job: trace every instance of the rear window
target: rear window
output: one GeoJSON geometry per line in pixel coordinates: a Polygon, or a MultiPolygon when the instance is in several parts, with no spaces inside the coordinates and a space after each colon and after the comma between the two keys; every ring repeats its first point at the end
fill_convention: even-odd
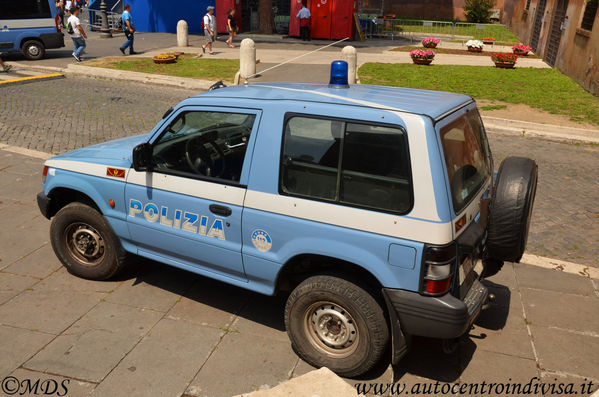
{"type": "Polygon", "coordinates": [[[17,1],[13,0],[0,0],[0,20],[21,19],[29,19],[52,18],[48,0],[21,0],[17,1]]]}
{"type": "Polygon", "coordinates": [[[473,109],[441,129],[441,140],[444,152],[454,210],[457,215],[473,198],[491,174],[487,139],[484,130],[478,111],[473,109]]]}

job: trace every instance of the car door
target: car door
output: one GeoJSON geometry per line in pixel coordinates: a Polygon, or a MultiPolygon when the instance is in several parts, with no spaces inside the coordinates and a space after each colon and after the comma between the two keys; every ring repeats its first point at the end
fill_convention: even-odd
{"type": "Polygon", "coordinates": [[[131,170],[128,176],[125,197],[128,208],[128,225],[133,243],[137,245],[140,255],[208,275],[216,274],[245,280],[241,251],[241,216],[251,158],[251,149],[260,118],[260,110],[234,109],[186,106],[175,112],[165,124],[164,128],[151,139],[152,151],[152,172],[131,170]]]}

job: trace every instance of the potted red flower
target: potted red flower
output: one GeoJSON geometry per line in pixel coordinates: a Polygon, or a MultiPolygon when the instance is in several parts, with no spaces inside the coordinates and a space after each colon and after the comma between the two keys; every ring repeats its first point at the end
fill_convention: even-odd
{"type": "Polygon", "coordinates": [[[518,58],[518,55],[511,53],[493,53],[491,57],[496,67],[501,68],[514,68],[516,62],[518,58]]]}
{"type": "Polygon", "coordinates": [[[432,37],[424,37],[421,42],[424,47],[429,48],[436,48],[439,43],[439,39],[432,37]]]}
{"type": "Polygon", "coordinates": [[[530,51],[532,51],[532,47],[522,44],[517,44],[519,45],[514,45],[512,48],[513,53],[520,56],[527,56],[530,51]]]}
{"type": "Polygon", "coordinates": [[[432,50],[425,50],[415,49],[410,52],[410,56],[415,64],[422,65],[429,65],[433,60],[435,56],[435,52],[432,50]]]}

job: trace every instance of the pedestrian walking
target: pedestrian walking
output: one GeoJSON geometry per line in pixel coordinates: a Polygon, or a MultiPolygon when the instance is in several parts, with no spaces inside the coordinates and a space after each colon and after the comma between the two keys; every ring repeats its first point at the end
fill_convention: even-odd
{"type": "Polygon", "coordinates": [[[234,46],[232,43],[237,34],[238,30],[237,23],[235,17],[235,10],[236,9],[232,8],[228,10],[227,30],[229,34],[229,39],[225,42],[227,43],[229,47],[234,48],[234,46]]]}
{"type": "Polygon", "coordinates": [[[213,43],[215,40],[216,19],[214,13],[215,8],[212,6],[207,6],[207,12],[203,18],[204,32],[206,42],[202,46],[202,50],[204,54],[208,47],[210,55],[214,55],[213,48],[213,43]]]}
{"type": "Polygon", "coordinates": [[[1,57],[0,60],[0,67],[1,67],[3,72],[9,72],[13,66],[5,64],[2,59],[1,57]]]}
{"type": "Polygon", "coordinates": [[[126,4],[124,8],[125,11],[122,15],[122,25],[127,41],[120,47],[120,51],[125,55],[125,51],[128,47],[130,56],[138,53],[134,51],[133,45],[134,43],[134,37],[135,29],[131,12],[131,8],[129,4],[126,4]]]}
{"type": "Polygon", "coordinates": [[[56,0],[55,2],[57,14],[59,18],[59,25],[61,28],[65,28],[64,20],[65,12],[64,5],[64,1],[62,0],[56,0]]]}
{"type": "Polygon", "coordinates": [[[71,15],[67,21],[67,31],[72,38],[74,47],[74,51],[72,55],[76,60],[76,61],[81,62],[81,52],[85,49],[86,45],[85,39],[87,39],[87,36],[82,26],[81,26],[79,18],[78,18],[80,11],[79,7],[74,6],[70,9],[71,15]]]}
{"type": "Polygon", "coordinates": [[[70,15],[71,9],[73,6],[74,5],[72,0],[66,0],[64,4],[64,11],[69,13],[70,15]]]}
{"type": "Polygon", "coordinates": [[[305,0],[302,0],[302,7],[299,11],[296,17],[299,18],[300,26],[300,36],[302,41],[310,41],[310,24],[311,14],[309,10],[306,5],[307,4],[305,0]]]}

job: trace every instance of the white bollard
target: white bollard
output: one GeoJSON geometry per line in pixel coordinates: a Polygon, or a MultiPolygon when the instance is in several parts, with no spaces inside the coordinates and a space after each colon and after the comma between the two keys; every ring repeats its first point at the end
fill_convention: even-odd
{"type": "Polygon", "coordinates": [[[240,48],[240,74],[241,78],[246,78],[255,74],[256,72],[256,51],[255,44],[253,40],[249,38],[246,38],[241,41],[240,48]]]}
{"type": "Polygon", "coordinates": [[[187,47],[188,45],[188,25],[186,21],[184,20],[179,20],[177,24],[177,46],[180,47],[187,47]]]}
{"type": "Polygon", "coordinates": [[[356,84],[357,78],[357,53],[356,49],[352,46],[345,46],[341,52],[341,58],[348,63],[348,84],[356,84]]]}

